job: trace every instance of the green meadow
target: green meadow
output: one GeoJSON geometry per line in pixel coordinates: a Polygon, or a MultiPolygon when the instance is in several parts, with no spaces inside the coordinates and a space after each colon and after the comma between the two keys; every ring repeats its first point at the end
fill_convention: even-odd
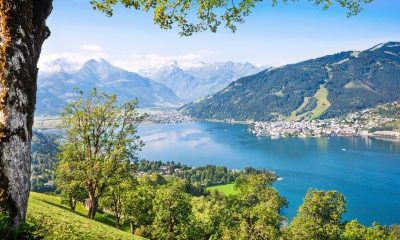
{"type": "Polygon", "coordinates": [[[234,187],[235,185],[234,183],[230,183],[228,184],[220,185],[208,187],[207,190],[211,191],[215,191],[216,190],[221,192],[225,194],[226,195],[232,195],[237,193],[237,191],[234,187]]]}
{"type": "Polygon", "coordinates": [[[117,239],[121,240],[144,239],[133,235],[128,232],[113,227],[115,223],[111,215],[105,214],[97,214],[95,221],[91,220],[86,217],[87,212],[82,204],[77,204],[76,211],[72,211],[65,205],[61,204],[61,201],[59,197],[32,192],[30,194],[27,217],[29,222],[35,226],[34,229],[33,234],[38,237],[42,236],[45,240],[49,239],[53,240],[64,239],[74,240],[95,239],[117,239]]]}

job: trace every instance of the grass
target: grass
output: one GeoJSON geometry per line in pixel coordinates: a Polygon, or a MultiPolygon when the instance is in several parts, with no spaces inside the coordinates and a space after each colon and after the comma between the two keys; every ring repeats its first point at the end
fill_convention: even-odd
{"type": "Polygon", "coordinates": [[[99,214],[96,216],[96,220],[91,220],[86,217],[86,209],[81,205],[77,205],[77,208],[75,212],[70,210],[67,206],[60,204],[60,197],[31,192],[29,200],[27,221],[35,225],[35,229],[33,233],[36,236],[43,236],[45,240],[50,239],[54,240],[63,239],[73,240],[108,239],[117,239],[121,240],[144,239],[108,225],[115,223],[109,215],[105,214],[99,214]]]}
{"type": "Polygon", "coordinates": [[[292,112],[291,113],[291,114],[288,120],[293,121],[295,121],[297,118],[297,114],[304,109],[307,105],[310,99],[310,97],[305,97],[303,102],[297,109],[292,112]]]}
{"type": "Polygon", "coordinates": [[[316,119],[320,117],[331,105],[328,99],[327,100],[328,95],[328,91],[325,87],[324,85],[321,85],[319,90],[315,93],[314,97],[317,101],[317,105],[313,111],[312,112],[311,119],[316,119]]]}
{"type": "Polygon", "coordinates": [[[211,191],[215,191],[216,190],[221,192],[226,195],[232,195],[237,193],[237,191],[234,187],[235,184],[234,183],[230,183],[228,184],[220,185],[208,187],[207,190],[211,191]]]}

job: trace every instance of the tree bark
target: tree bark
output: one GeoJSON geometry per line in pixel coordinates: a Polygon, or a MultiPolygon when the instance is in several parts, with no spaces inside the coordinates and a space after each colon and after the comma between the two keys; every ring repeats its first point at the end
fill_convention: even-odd
{"type": "Polygon", "coordinates": [[[135,228],[133,224],[134,223],[130,223],[130,230],[131,234],[134,234],[135,232],[135,228]]]}
{"type": "Polygon", "coordinates": [[[30,187],[30,168],[31,162],[30,149],[34,111],[36,100],[37,63],[40,55],[42,45],[45,39],[49,37],[50,32],[45,22],[52,9],[52,0],[0,0],[0,210],[8,213],[12,217],[15,227],[25,220],[27,204],[30,187]]]}
{"type": "Polygon", "coordinates": [[[119,229],[120,229],[121,225],[120,223],[120,219],[119,215],[116,215],[116,228],[119,229]]]}
{"type": "Polygon", "coordinates": [[[88,214],[88,218],[93,219],[94,219],[98,208],[98,200],[97,198],[93,196],[89,196],[89,205],[88,214]]]}
{"type": "Polygon", "coordinates": [[[74,198],[70,196],[69,198],[69,202],[70,208],[71,210],[75,211],[76,207],[76,202],[77,202],[75,198],[74,200],[74,198]]]}

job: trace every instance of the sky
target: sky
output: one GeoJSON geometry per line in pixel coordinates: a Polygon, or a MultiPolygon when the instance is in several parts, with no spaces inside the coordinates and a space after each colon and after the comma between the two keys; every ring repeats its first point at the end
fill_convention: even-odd
{"type": "Polygon", "coordinates": [[[66,58],[78,65],[91,58],[103,58],[115,65],[128,70],[135,71],[142,69],[156,68],[176,60],[182,68],[189,68],[195,66],[200,62],[232,61],[237,62],[249,62],[258,66],[279,66],[342,51],[367,49],[379,43],[390,41],[400,41],[400,0],[376,0],[372,3],[363,5],[363,11],[358,15],[350,18],[346,18],[346,10],[341,8],[336,4],[326,11],[306,0],[301,0],[272,7],[270,0],[265,0],[257,5],[244,24],[240,24],[236,33],[232,33],[228,29],[220,28],[217,33],[205,32],[197,33],[189,37],[181,37],[178,33],[179,29],[163,30],[153,23],[152,14],[137,11],[119,6],[115,9],[114,16],[110,18],[92,8],[88,0],[54,0],[54,9],[47,22],[52,34],[44,44],[39,66],[44,71],[51,67],[50,61],[62,57],[66,58]]]}

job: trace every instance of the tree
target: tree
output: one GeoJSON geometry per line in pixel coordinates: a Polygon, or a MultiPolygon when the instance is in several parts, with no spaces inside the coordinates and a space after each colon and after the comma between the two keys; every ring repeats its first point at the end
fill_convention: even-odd
{"type": "Polygon", "coordinates": [[[136,125],[143,120],[136,110],[137,101],[126,102],[122,104],[118,103],[115,95],[107,95],[94,89],[86,96],[81,92],[75,101],[68,104],[62,116],[65,132],[65,139],[62,141],[60,157],[60,166],[68,165],[72,172],[72,176],[74,181],[80,182],[87,192],[88,198],[87,202],[89,207],[88,217],[94,219],[99,203],[99,198],[103,196],[109,188],[117,186],[123,182],[125,178],[129,178],[130,174],[131,161],[135,160],[137,151],[141,149],[143,143],[136,134],[136,125]]]}
{"type": "MultiPolygon", "coordinates": [[[[123,202],[123,213],[125,222],[129,223],[132,235],[137,229],[144,226],[150,226],[154,220],[153,201],[155,194],[155,188],[147,183],[141,183],[138,187],[127,192],[126,196],[123,202]]],[[[142,236],[145,237],[150,237],[148,236],[142,236]]]]}
{"type": "Polygon", "coordinates": [[[344,240],[365,240],[366,238],[366,234],[367,230],[365,226],[362,225],[355,220],[349,221],[351,222],[346,223],[341,239],[344,240]]]}
{"type": "Polygon", "coordinates": [[[227,214],[228,212],[226,201],[226,197],[221,193],[217,191],[212,191],[209,196],[196,197],[192,198],[192,218],[190,223],[189,234],[189,239],[221,239],[225,222],[228,216],[227,214]]]}
{"type": "Polygon", "coordinates": [[[76,206],[77,202],[83,202],[87,198],[87,194],[83,185],[83,183],[75,178],[74,170],[73,165],[68,162],[62,162],[57,165],[56,171],[55,182],[57,187],[61,192],[63,202],[67,202],[70,208],[74,211],[76,206]]]}
{"type": "Polygon", "coordinates": [[[279,239],[281,226],[285,218],[280,215],[280,212],[283,207],[287,205],[286,200],[272,187],[272,183],[276,180],[276,175],[271,173],[264,173],[260,174],[243,175],[238,178],[235,186],[239,193],[230,197],[228,204],[228,207],[231,212],[228,216],[231,222],[227,224],[227,228],[225,229],[223,239],[279,239]]]}
{"type": "Polygon", "coordinates": [[[30,149],[36,92],[37,64],[43,43],[50,33],[44,22],[52,9],[51,0],[0,0],[0,7],[0,211],[5,212],[12,218],[13,222],[17,225],[24,222],[30,187],[29,181],[30,177],[30,149]]]}
{"type": "Polygon", "coordinates": [[[322,240],[339,239],[341,234],[342,216],[346,211],[346,204],[343,195],[335,191],[325,191],[312,189],[308,191],[304,199],[303,203],[300,207],[296,216],[291,223],[288,230],[288,239],[299,240],[322,240]]]}
{"type": "Polygon", "coordinates": [[[399,239],[400,235],[399,226],[395,225],[391,226],[390,228],[385,226],[381,226],[381,225],[377,223],[373,223],[371,227],[366,227],[362,225],[355,220],[346,223],[341,239],[342,240],[394,240],[399,239]]]}
{"type": "Polygon", "coordinates": [[[366,236],[365,240],[385,240],[389,239],[389,232],[387,228],[386,227],[374,222],[371,227],[368,228],[366,234],[366,236]]]}
{"type": "Polygon", "coordinates": [[[394,225],[390,226],[390,234],[389,239],[394,240],[396,240],[400,239],[400,225],[394,225]]]}
{"type": "Polygon", "coordinates": [[[106,192],[100,200],[100,205],[104,208],[112,213],[115,219],[117,228],[121,228],[121,220],[123,213],[123,209],[125,200],[128,196],[129,191],[135,187],[135,179],[129,176],[115,176],[115,178],[120,178],[117,184],[108,187],[106,192]]]}
{"type": "MultiPolygon", "coordinates": [[[[30,146],[32,135],[32,129],[36,99],[37,64],[44,41],[50,36],[50,32],[46,24],[46,20],[52,9],[52,0],[0,0],[0,116],[0,210],[9,214],[16,226],[25,220],[27,202],[29,194],[30,162],[30,146]]],[[[235,25],[242,22],[260,0],[242,0],[236,3],[228,0],[214,1],[201,0],[196,2],[189,0],[182,1],[130,0],[90,0],[94,8],[104,12],[110,17],[113,13],[113,6],[120,2],[124,6],[138,10],[149,11],[154,10],[154,21],[164,29],[171,28],[175,22],[182,30],[181,35],[190,35],[194,32],[210,29],[214,33],[221,24],[233,31],[237,30],[235,25]],[[188,15],[193,6],[197,6],[197,18],[200,22],[190,22],[188,15]]],[[[355,15],[361,11],[361,3],[368,3],[373,0],[336,0],[343,7],[348,9],[348,16],[355,15]]],[[[332,0],[310,0],[318,5],[322,5],[325,10],[332,4],[332,0]]],[[[272,0],[273,5],[277,4],[279,0],[272,0]]],[[[290,0],[282,0],[286,2],[290,0]]]]}
{"type": "Polygon", "coordinates": [[[185,187],[183,182],[174,178],[168,183],[158,188],[153,203],[153,210],[155,213],[155,217],[153,223],[154,230],[153,235],[154,239],[170,240],[175,239],[187,239],[188,230],[187,225],[190,221],[191,209],[190,197],[185,191],[185,187]]]}

